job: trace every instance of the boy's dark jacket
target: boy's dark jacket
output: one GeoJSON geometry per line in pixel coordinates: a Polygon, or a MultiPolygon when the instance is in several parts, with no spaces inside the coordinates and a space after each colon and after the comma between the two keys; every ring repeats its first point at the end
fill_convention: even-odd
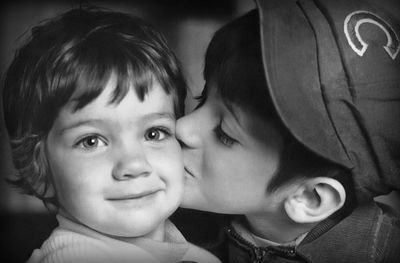
{"type": "Polygon", "coordinates": [[[313,228],[301,243],[295,248],[288,247],[280,248],[273,248],[269,247],[263,248],[257,247],[251,244],[239,236],[232,227],[226,227],[219,243],[211,251],[215,253],[224,262],[235,263],[260,262],[336,262],[390,262],[399,262],[400,258],[400,217],[393,212],[390,208],[372,201],[368,201],[358,206],[350,215],[346,216],[336,214],[323,221],[313,228]]]}

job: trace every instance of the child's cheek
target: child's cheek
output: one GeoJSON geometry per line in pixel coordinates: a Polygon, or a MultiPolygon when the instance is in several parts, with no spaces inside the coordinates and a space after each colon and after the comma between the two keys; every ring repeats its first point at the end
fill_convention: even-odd
{"type": "Polygon", "coordinates": [[[183,177],[184,172],[183,161],[183,157],[181,147],[177,140],[172,139],[167,142],[161,147],[156,149],[152,149],[147,152],[147,157],[149,162],[150,162],[154,169],[159,170],[160,174],[164,174],[164,176],[170,177],[172,176],[183,177]]]}

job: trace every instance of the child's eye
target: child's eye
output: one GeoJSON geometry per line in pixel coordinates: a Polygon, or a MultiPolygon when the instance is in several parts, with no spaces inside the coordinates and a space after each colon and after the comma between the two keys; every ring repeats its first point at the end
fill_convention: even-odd
{"type": "Polygon", "coordinates": [[[166,139],[171,136],[171,132],[167,128],[163,127],[154,127],[149,129],[148,129],[145,134],[145,139],[151,141],[161,141],[166,139]]]}
{"type": "Polygon", "coordinates": [[[233,144],[237,142],[237,141],[225,133],[222,129],[221,124],[218,124],[214,129],[214,131],[218,140],[223,144],[229,147],[233,145],[233,144]]]}
{"type": "Polygon", "coordinates": [[[198,103],[194,110],[195,110],[201,107],[206,101],[207,97],[206,90],[206,86],[203,90],[203,92],[198,96],[194,97],[194,98],[198,103]]]}
{"type": "Polygon", "coordinates": [[[197,104],[195,108],[193,109],[195,110],[199,108],[204,104],[206,100],[206,96],[205,96],[202,94],[193,98],[197,101],[197,104]]]}
{"type": "Polygon", "coordinates": [[[105,146],[107,145],[105,141],[97,135],[89,135],[91,136],[87,136],[78,141],[75,145],[77,147],[82,148],[86,150],[91,150],[96,148],[105,146]]]}

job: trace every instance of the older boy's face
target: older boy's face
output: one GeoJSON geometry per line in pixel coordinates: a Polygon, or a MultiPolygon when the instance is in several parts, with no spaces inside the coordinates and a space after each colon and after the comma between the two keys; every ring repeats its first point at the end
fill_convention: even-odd
{"type": "Polygon", "coordinates": [[[116,80],[111,80],[101,95],[88,105],[74,113],[70,107],[63,107],[47,138],[47,153],[55,187],[62,211],[69,217],[105,234],[128,237],[147,235],[153,236],[160,232],[160,225],[179,205],[183,191],[184,173],[180,147],[175,137],[175,119],[172,96],[168,96],[156,82],[146,96],[143,102],[138,99],[135,92],[131,90],[119,104],[109,104],[116,80]]]}
{"type": "Polygon", "coordinates": [[[277,209],[278,201],[273,200],[278,197],[267,192],[268,183],[277,170],[283,145],[283,139],[274,125],[254,116],[250,115],[234,106],[232,111],[229,110],[211,85],[205,103],[193,112],[178,120],[177,127],[177,138],[184,142],[183,152],[186,175],[185,191],[182,203],[183,207],[228,214],[257,214],[277,209]]]}

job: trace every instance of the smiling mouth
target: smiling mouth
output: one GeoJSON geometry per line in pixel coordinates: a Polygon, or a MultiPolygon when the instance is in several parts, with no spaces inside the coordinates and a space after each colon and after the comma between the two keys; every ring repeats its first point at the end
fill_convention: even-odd
{"type": "Polygon", "coordinates": [[[154,195],[160,191],[162,190],[150,190],[152,191],[147,191],[135,194],[132,194],[119,196],[107,198],[107,200],[112,201],[120,201],[131,200],[135,200],[147,197],[154,195]]]}

